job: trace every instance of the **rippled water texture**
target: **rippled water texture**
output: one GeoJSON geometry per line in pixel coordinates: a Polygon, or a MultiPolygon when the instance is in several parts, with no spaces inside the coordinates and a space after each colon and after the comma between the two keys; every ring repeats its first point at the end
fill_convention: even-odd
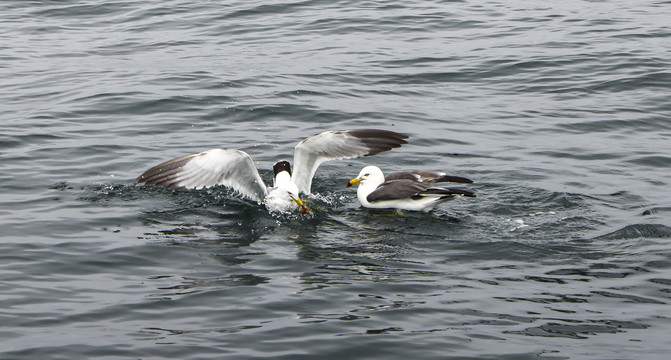
{"type": "Polygon", "coordinates": [[[15,1],[0,2],[0,311],[0,359],[581,359],[667,359],[669,351],[671,284],[671,142],[671,30],[669,1],[294,1],[15,1]],[[382,128],[409,134],[409,145],[374,157],[323,164],[314,181],[313,216],[276,216],[223,188],[180,192],[136,185],[133,178],[161,161],[215,147],[242,148],[254,157],[265,181],[271,180],[271,163],[290,157],[294,144],[310,134],[347,128],[382,128]],[[405,169],[442,170],[476,180],[465,187],[479,196],[446,203],[429,214],[408,212],[401,216],[359,208],[354,191],[343,187],[364,165],[375,163],[387,172],[405,169]]]}

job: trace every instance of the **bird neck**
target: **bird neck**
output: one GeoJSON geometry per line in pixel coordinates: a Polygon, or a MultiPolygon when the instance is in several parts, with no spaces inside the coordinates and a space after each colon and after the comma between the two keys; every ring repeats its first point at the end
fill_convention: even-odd
{"type": "Polygon", "coordinates": [[[360,183],[357,192],[357,197],[362,205],[367,206],[370,204],[367,199],[368,195],[370,194],[378,188],[378,186],[384,182],[383,180],[373,178],[369,178],[360,183]]]}
{"type": "Polygon", "coordinates": [[[277,173],[274,179],[274,187],[283,188],[287,188],[291,183],[291,175],[286,171],[282,171],[278,173],[277,173]]]}

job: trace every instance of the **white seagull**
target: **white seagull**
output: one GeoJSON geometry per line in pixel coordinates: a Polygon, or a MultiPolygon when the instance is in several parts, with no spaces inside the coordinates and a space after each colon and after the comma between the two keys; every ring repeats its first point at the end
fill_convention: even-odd
{"type": "Polygon", "coordinates": [[[149,169],[136,179],[140,184],[164,186],[173,189],[200,189],[218,185],[230,187],[246,198],[263,204],[272,212],[290,212],[299,207],[302,213],[310,213],[299,197],[299,193],[310,194],[312,179],[319,165],[328,160],[343,159],[374,155],[406,144],[407,135],[385,130],[369,129],[358,129],[341,131],[328,131],[307,138],[298,143],[294,149],[294,163],[293,174],[288,161],[279,161],[273,165],[274,175],[274,187],[266,187],[250,155],[241,150],[217,148],[176,158],[162,163],[149,169]]]}
{"type": "Polygon", "coordinates": [[[385,177],[381,169],[376,166],[365,166],[357,177],[348,182],[346,188],[358,184],[357,197],[362,206],[369,208],[389,208],[402,210],[423,211],[428,212],[440,203],[451,200],[458,196],[475,197],[474,193],[463,190],[432,186],[436,183],[441,182],[472,183],[471,179],[455,176],[449,176],[442,172],[426,171],[404,171],[391,173],[385,177]]]}

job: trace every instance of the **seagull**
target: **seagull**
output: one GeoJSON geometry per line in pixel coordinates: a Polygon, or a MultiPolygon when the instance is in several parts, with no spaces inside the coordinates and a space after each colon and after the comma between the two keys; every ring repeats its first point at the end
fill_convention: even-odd
{"type": "Polygon", "coordinates": [[[297,207],[301,213],[308,214],[309,210],[299,197],[299,193],[310,194],[312,179],[318,167],[324,162],[329,160],[353,158],[374,155],[407,144],[407,135],[391,131],[374,129],[356,129],[340,131],[327,131],[307,138],[299,142],[294,148],[293,173],[289,161],[277,161],[273,166],[274,178],[272,187],[266,187],[250,155],[243,151],[235,149],[215,148],[198,153],[182,156],[162,163],[146,171],[136,179],[139,184],[162,186],[178,190],[207,188],[216,185],[222,185],[233,189],[243,197],[264,205],[269,211],[285,213],[294,211],[297,207]]]}
{"type": "Polygon", "coordinates": [[[366,208],[391,208],[401,210],[423,211],[428,212],[439,204],[453,199],[458,196],[475,197],[474,193],[464,190],[439,187],[433,187],[434,183],[444,182],[473,183],[471,179],[455,176],[449,176],[442,172],[426,171],[404,171],[391,173],[385,177],[380,167],[370,165],[363,168],[357,177],[349,181],[345,187],[349,187],[358,184],[357,195],[359,202],[366,208]]]}

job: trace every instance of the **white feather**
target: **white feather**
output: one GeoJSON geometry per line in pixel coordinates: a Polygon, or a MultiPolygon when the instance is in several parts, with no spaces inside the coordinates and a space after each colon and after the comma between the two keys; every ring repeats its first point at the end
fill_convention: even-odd
{"type": "Polygon", "coordinates": [[[262,202],[272,211],[288,211],[296,208],[299,192],[310,194],[311,183],[315,172],[322,163],[329,160],[351,158],[379,153],[405,144],[406,135],[382,130],[348,130],[344,131],[330,131],[306,138],[294,147],[294,171],[291,177],[288,172],[282,171],[277,174],[272,188],[267,188],[260,176],[249,154],[236,149],[211,149],[200,153],[183,156],[160,164],[148,170],[137,178],[138,182],[168,187],[174,189],[200,189],[218,185],[222,185],[230,187],[245,197],[258,202],[262,202]]]}

